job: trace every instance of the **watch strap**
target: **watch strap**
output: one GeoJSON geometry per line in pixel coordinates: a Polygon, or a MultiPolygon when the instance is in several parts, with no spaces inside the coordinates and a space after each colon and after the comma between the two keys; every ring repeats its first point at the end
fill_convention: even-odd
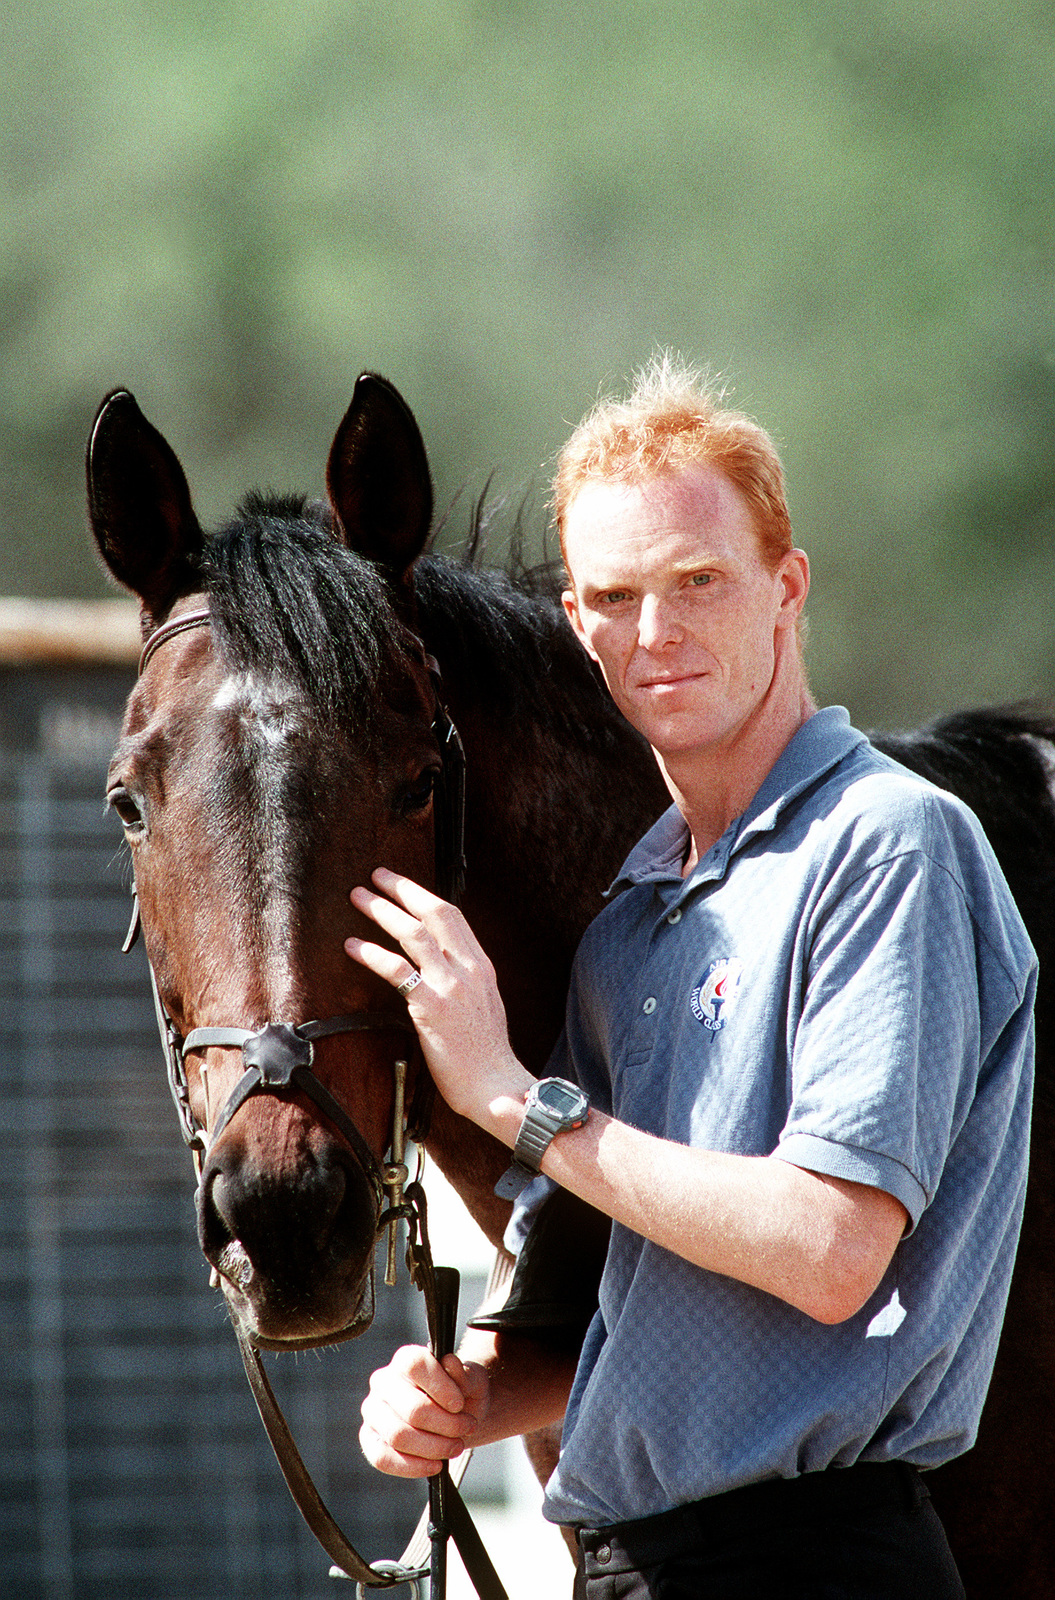
{"type": "Polygon", "coordinates": [[[494,1192],[500,1198],[514,1200],[529,1182],[539,1174],[542,1160],[557,1133],[582,1126],[589,1113],[589,1104],[585,1095],[574,1085],[560,1079],[545,1078],[529,1090],[523,1119],[514,1145],[512,1163],[495,1186],[494,1192]],[[559,1089],[578,1099],[581,1116],[561,1112],[542,1103],[539,1096],[547,1087],[559,1089]]]}
{"type": "Polygon", "coordinates": [[[544,1154],[561,1126],[560,1119],[539,1105],[529,1101],[513,1151],[515,1161],[537,1173],[544,1154]]]}
{"type": "Polygon", "coordinates": [[[500,1198],[514,1200],[532,1179],[538,1176],[541,1160],[559,1128],[559,1120],[545,1109],[529,1099],[523,1120],[514,1146],[512,1163],[495,1186],[494,1192],[500,1198]]]}
{"type": "Polygon", "coordinates": [[[522,1165],[515,1159],[498,1180],[494,1187],[494,1192],[497,1197],[511,1201],[516,1200],[527,1185],[538,1176],[538,1173],[522,1165]]]}

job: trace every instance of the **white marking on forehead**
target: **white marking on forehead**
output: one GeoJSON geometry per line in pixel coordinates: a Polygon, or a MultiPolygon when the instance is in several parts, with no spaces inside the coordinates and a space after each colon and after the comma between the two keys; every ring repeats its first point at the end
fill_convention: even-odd
{"type": "Polygon", "coordinates": [[[250,672],[229,673],[214,696],[213,705],[217,710],[240,706],[254,714],[267,715],[286,711],[301,698],[290,685],[278,679],[263,678],[250,672]]]}
{"type": "Polygon", "coordinates": [[[213,697],[212,706],[217,711],[233,710],[255,723],[260,734],[270,743],[280,742],[299,724],[303,708],[303,697],[286,682],[246,672],[228,674],[213,697]]]}

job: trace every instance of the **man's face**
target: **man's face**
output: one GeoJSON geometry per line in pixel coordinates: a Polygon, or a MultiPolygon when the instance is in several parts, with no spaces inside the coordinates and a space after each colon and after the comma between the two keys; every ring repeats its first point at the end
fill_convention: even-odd
{"type": "Polygon", "coordinates": [[[562,597],[569,619],[588,652],[598,662],[617,706],[664,759],[735,743],[769,695],[779,666],[798,656],[794,627],[808,589],[808,564],[802,551],[790,551],[773,572],[762,561],[749,510],[742,494],[717,470],[704,464],[694,464],[633,485],[588,483],[572,501],[565,518],[565,555],[572,586],[562,597]]]}

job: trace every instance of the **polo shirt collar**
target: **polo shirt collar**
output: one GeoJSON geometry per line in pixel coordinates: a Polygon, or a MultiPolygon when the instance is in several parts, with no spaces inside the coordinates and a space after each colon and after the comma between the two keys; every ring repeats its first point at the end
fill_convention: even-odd
{"type": "MultiPolygon", "coordinates": [[[[774,829],[783,810],[866,740],[866,736],[851,725],[847,710],[834,705],[818,711],[794,734],[742,815],[734,819],[696,867],[685,886],[723,877],[731,854],[762,833],[774,829]]],[[[643,882],[680,879],[688,841],[687,824],[676,806],[671,805],[628,855],[607,895],[643,882]]]]}

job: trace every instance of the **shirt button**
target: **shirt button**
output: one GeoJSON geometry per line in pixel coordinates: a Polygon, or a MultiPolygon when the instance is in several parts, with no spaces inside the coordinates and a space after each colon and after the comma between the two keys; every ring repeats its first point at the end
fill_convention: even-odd
{"type": "Polygon", "coordinates": [[[612,1554],[611,1547],[605,1544],[601,1544],[597,1549],[595,1553],[595,1558],[598,1563],[607,1564],[611,1559],[612,1554]]]}
{"type": "Polygon", "coordinates": [[[676,908],[667,915],[666,921],[671,925],[675,925],[681,920],[682,914],[681,908],[676,908]]]}
{"type": "Polygon", "coordinates": [[[643,1013],[650,1016],[655,1010],[657,1005],[657,1001],[655,997],[650,996],[643,1002],[643,1013]]]}

